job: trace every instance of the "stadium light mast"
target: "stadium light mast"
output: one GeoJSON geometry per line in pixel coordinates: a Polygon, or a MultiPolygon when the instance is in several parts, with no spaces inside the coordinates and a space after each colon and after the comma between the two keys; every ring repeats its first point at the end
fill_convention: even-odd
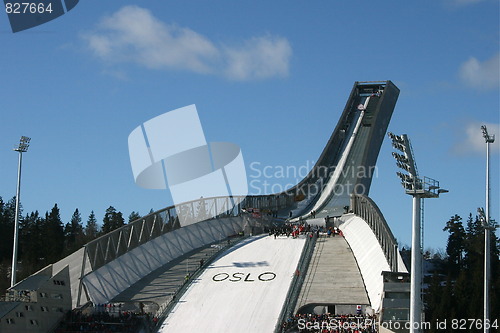
{"type": "Polygon", "coordinates": [[[20,212],[19,211],[20,195],[21,177],[22,155],[23,152],[27,152],[31,138],[25,136],[21,136],[19,144],[15,146],[13,150],[19,152],[18,167],[17,187],[16,194],[15,219],[14,228],[14,232],[13,253],[11,269],[11,287],[15,286],[16,280],[17,261],[18,243],[19,219],[20,212]]]}
{"type": "Polygon", "coordinates": [[[490,224],[490,212],[489,214],[490,206],[489,199],[490,193],[489,178],[489,145],[495,141],[495,135],[489,135],[486,126],[482,124],[481,129],[486,145],[486,197],[485,212],[480,210],[480,215],[482,215],[483,224],[485,231],[484,270],[484,318],[483,325],[485,333],[489,332],[489,309],[489,289],[491,272],[490,271],[490,232],[493,228],[490,224]]]}
{"type": "Polygon", "coordinates": [[[397,172],[398,177],[401,179],[401,183],[407,194],[413,196],[412,225],[412,249],[411,254],[410,293],[410,333],[417,333],[421,332],[420,328],[422,321],[422,301],[421,297],[422,273],[422,245],[421,224],[423,220],[421,213],[422,202],[424,198],[438,198],[439,194],[449,192],[440,188],[438,181],[427,177],[419,178],[419,177],[410,141],[406,134],[400,135],[396,135],[392,133],[387,133],[392,141],[392,146],[401,153],[393,152],[392,154],[395,159],[397,166],[404,172],[397,172]]]}

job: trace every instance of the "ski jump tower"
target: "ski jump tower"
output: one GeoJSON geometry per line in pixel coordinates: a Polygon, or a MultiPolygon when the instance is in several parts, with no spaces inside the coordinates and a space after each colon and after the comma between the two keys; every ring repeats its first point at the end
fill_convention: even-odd
{"type": "MultiPolygon", "coordinates": [[[[257,209],[261,212],[271,212],[285,218],[292,217],[292,221],[315,218],[334,223],[342,230],[353,255],[368,298],[366,306],[381,314],[383,320],[407,320],[408,310],[404,300],[392,299],[391,295],[405,294],[406,290],[395,283],[399,278],[405,279],[406,270],[397,250],[397,244],[381,212],[368,196],[379,152],[399,94],[399,89],[390,81],[355,82],[345,107],[334,130],[316,164],[305,178],[294,187],[281,193],[240,198],[234,207],[230,205],[234,198],[222,197],[200,199],[165,208],[134,221],[87,244],[73,254],[45,268],[13,286],[9,292],[10,302],[0,304],[0,330],[8,332],[37,323],[39,331],[54,324],[65,311],[89,303],[100,304],[110,302],[117,296],[156,270],[192,251],[223,240],[248,228],[256,230],[262,225],[262,218],[248,213],[249,209],[257,209]],[[50,315],[34,311],[28,315],[14,318],[16,313],[39,302],[51,302],[51,295],[57,295],[60,311],[50,315]],[[188,214],[190,218],[201,222],[183,226],[179,221],[187,217],[178,214],[188,214]],[[46,289],[41,297],[38,289],[46,289]],[[222,207],[232,207],[227,211],[222,207]]],[[[294,301],[283,305],[283,316],[299,307],[335,306],[343,304],[328,304],[322,299],[309,299],[299,304],[298,300],[302,281],[293,281],[289,295],[294,301]]],[[[308,254],[304,252],[297,265],[303,265],[308,254]]],[[[313,252],[310,248],[309,259],[313,252]]]]}

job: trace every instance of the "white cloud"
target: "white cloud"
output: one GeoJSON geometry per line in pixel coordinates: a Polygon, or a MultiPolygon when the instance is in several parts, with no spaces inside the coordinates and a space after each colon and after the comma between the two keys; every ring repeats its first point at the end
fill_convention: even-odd
{"type": "Polygon", "coordinates": [[[136,6],[125,6],[110,16],[103,18],[94,31],[82,36],[89,48],[95,56],[110,64],[121,63],[134,63],[152,69],[160,69],[167,70],[180,69],[199,73],[220,75],[237,80],[257,79],[288,75],[289,61],[292,52],[288,41],[284,38],[269,35],[262,37],[255,37],[243,43],[241,47],[225,46],[219,46],[204,36],[190,29],[171,24],[167,24],[154,17],[149,10],[136,6]]]}
{"type": "Polygon", "coordinates": [[[182,28],[172,25],[167,25],[155,18],[148,10],[135,6],[126,6],[110,16],[103,19],[98,26],[95,32],[84,35],[84,39],[88,42],[88,46],[96,56],[108,62],[133,62],[149,68],[174,68],[185,69],[200,73],[205,73],[210,71],[209,63],[218,57],[218,50],[210,41],[190,29],[182,28]]]}
{"type": "Polygon", "coordinates": [[[225,49],[225,55],[227,62],[226,75],[231,78],[242,80],[252,78],[266,78],[276,76],[284,76],[288,75],[289,67],[289,61],[292,51],[287,39],[277,37],[267,36],[263,37],[254,38],[248,41],[240,48],[233,48],[229,47],[225,49]]]}
{"type": "Polygon", "coordinates": [[[495,135],[495,141],[490,146],[490,153],[499,153],[500,151],[499,137],[500,129],[500,124],[485,123],[475,122],[470,122],[465,125],[460,135],[461,141],[455,147],[455,152],[462,154],[481,152],[484,153],[486,150],[486,146],[485,139],[482,133],[481,126],[484,125],[486,126],[489,135],[495,135]]]}
{"type": "Polygon", "coordinates": [[[482,62],[473,57],[472,57],[461,65],[459,73],[461,80],[467,85],[475,89],[484,90],[497,89],[500,85],[500,52],[486,61],[482,62]]]}

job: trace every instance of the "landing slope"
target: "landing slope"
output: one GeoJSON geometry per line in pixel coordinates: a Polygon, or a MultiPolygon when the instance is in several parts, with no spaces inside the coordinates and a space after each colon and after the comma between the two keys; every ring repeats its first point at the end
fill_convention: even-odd
{"type": "Polygon", "coordinates": [[[162,326],[159,332],[272,332],[276,324],[285,299],[306,239],[302,238],[294,239],[285,237],[276,239],[272,236],[254,236],[224,253],[211,265],[192,284],[173,310],[162,326]]]}

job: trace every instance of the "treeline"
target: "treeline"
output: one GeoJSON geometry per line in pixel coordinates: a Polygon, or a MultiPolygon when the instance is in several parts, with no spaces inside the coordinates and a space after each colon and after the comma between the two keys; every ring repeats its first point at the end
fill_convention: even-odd
{"type": "MultiPolygon", "coordinates": [[[[59,208],[56,203],[53,208],[42,215],[37,211],[22,216],[22,207],[20,212],[17,281],[21,280],[42,268],[63,258],[77,250],[85,244],[104,234],[123,226],[126,222],[122,213],[111,206],[106,210],[101,226],[98,222],[93,211],[88,216],[84,225],[79,209],[75,210],[70,220],[66,224],[61,220],[59,208]]],[[[10,270],[12,258],[15,210],[15,197],[5,203],[0,196],[0,296],[4,295],[6,290],[10,285],[10,270]]],[[[141,217],[138,213],[133,211],[128,217],[128,223],[141,217]]]]}
{"type": "MultiPolygon", "coordinates": [[[[452,325],[454,319],[457,324],[464,324],[468,332],[482,332],[484,292],[484,230],[481,219],[477,216],[470,214],[464,224],[462,218],[457,215],[452,216],[442,230],[449,233],[446,249],[446,257],[436,255],[425,260],[433,267],[431,273],[424,280],[426,288],[424,292],[425,314],[425,321],[432,323],[447,321],[447,330],[437,329],[434,324],[431,332],[456,332],[452,325]]],[[[496,320],[497,329],[493,328],[489,331],[496,331],[500,325],[500,262],[499,258],[500,240],[492,230],[490,244],[491,261],[490,304],[490,315],[491,325],[496,320]]]]}

